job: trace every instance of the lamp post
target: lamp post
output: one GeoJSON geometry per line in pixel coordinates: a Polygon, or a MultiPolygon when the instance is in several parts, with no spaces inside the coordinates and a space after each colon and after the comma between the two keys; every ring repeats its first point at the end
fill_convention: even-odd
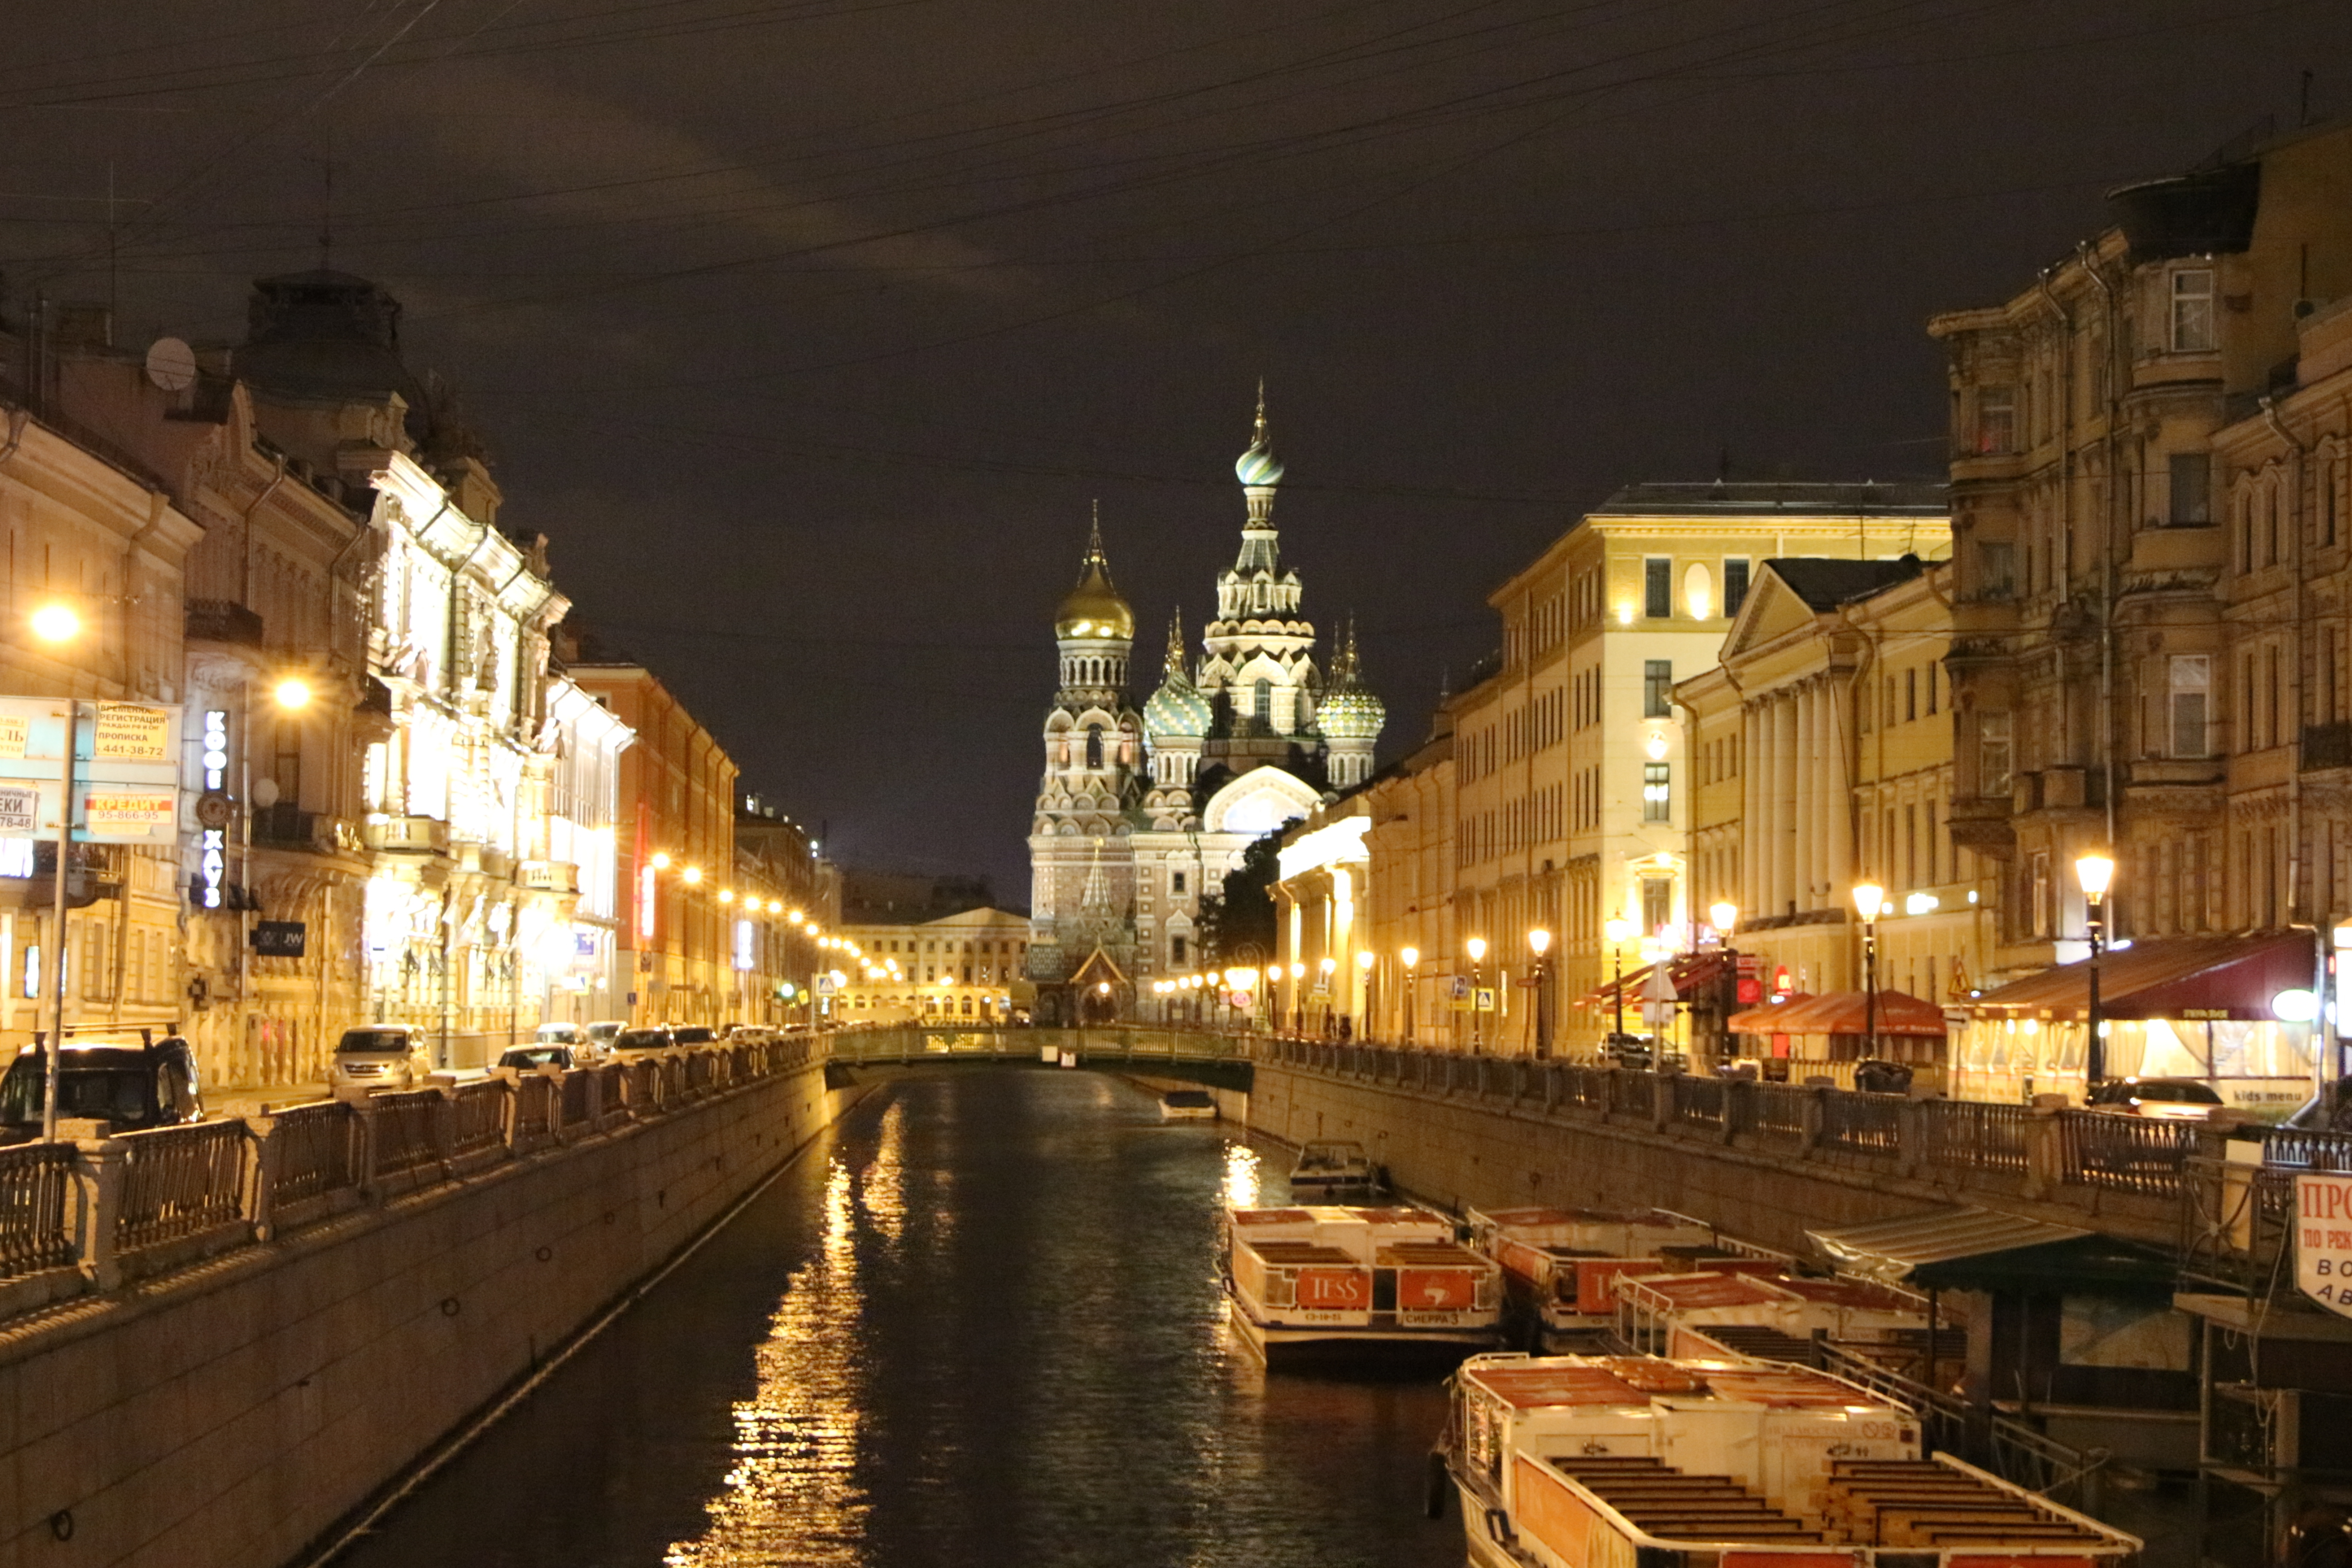
{"type": "Polygon", "coordinates": [[[1473,936],[1465,942],[1465,951],[1472,963],[1471,1032],[1470,1045],[1474,1055],[1479,1051],[1482,1042],[1482,1032],[1479,1016],[1479,998],[1482,961],[1488,948],[1485,939],[1473,936]]]}
{"type": "Polygon", "coordinates": [[[1338,960],[1327,954],[1318,961],[1318,969],[1325,1006],[1324,1032],[1328,1037],[1336,1034],[1336,973],[1338,960]]]}
{"type": "Polygon", "coordinates": [[[1370,1037],[1373,1013],[1373,972],[1375,956],[1369,949],[1360,949],[1354,956],[1361,983],[1360,1002],[1356,1015],[1364,1025],[1360,1034],[1365,1037],[1370,1037]]]}
{"type": "Polygon", "coordinates": [[[1612,1041],[1612,1046],[1621,1043],[1623,1036],[1622,945],[1633,931],[1631,922],[1621,917],[1612,917],[1604,922],[1603,933],[1612,949],[1614,977],[1612,988],[1614,1010],[1612,1041]]]}
{"type": "Polygon", "coordinates": [[[2099,962],[2103,947],[2104,929],[2104,900],[2112,883],[2115,863],[2111,857],[2095,852],[2080,856],[2075,862],[2077,876],[2086,900],[2085,918],[2088,944],[2085,1068],[2086,1094],[2096,1090],[2104,1081],[2105,1062],[2102,1031],[2099,962]]]}
{"type": "MultiPolygon", "coordinates": [[[[66,1027],[66,969],[68,859],[70,851],[75,740],[80,704],[69,696],[63,702],[60,784],[53,896],[53,923],[50,938],[54,1001],[53,1029],[46,1052],[42,1135],[45,1142],[56,1142],[61,1053],[66,1027]]],[[[54,645],[70,641],[80,631],[80,617],[67,605],[53,603],[37,607],[30,618],[31,628],[38,639],[54,645]]]]}
{"type": "Polygon", "coordinates": [[[1410,1047],[1415,1043],[1413,1010],[1415,973],[1420,954],[1416,947],[1407,946],[1401,950],[1400,960],[1403,972],[1402,1007],[1403,1042],[1410,1047]]]}
{"type": "Polygon", "coordinates": [[[1877,1057],[1875,1025],[1875,997],[1876,986],[1875,921],[1885,907],[1885,889],[1874,883],[1864,883],[1853,888],[1852,893],[1856,910],[1864,924],[1864,942],[1865,982],[1865,1052],[1872,1059],[1877,1057]]]}
{"type": "Polygon", "coordinates": [[[1305,1012],[1302,984],[1306,972],[1304,962],[1295,962],[1290,965],[1292,1032],[1297,1035],[1305,1035],[1305,1012]]]}
{"type": "Polygon", "coordinates": [[[1551,932],[1538,926],[1528,931],[1527,942],[1534,958],[1532,980],[1534,992],[1534,1054],[1538,1059],[1547,1059],[1549,1053],[1549,949],[1551,942],[1551,932]]]}
{"type": "MultiPolygon", "coordinates": [[[[1717,932],[1727,973],[1726,981],[1719,993],[1724,999],[1717,1037],[1719,1047],[1727,1045],[1729,1037],[1728,1018],[1738,1007],[1738,955],[1731,941],[1738,912],[1737,906],[1727,900],[1717,900],[1709,907],[1709,918],[1717,932]]],[[[1726,1053],[1718,1047],[1717,1056],[1721,1057],[1726,1053]]]]}
{"type": "Polygon", "coordinates": [[[1283,972],[1279,963],[1268,963],[1264,972],[1265,982],[1263,994],[1262,1025],[1268,1033],[1278,1032],[1279,1016],[1278,987],[1283,972]]]}

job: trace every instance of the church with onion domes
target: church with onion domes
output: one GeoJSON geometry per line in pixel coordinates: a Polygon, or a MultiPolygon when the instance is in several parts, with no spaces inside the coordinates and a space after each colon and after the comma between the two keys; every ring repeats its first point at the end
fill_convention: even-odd
{"type": "Polygon", "coordinates": [[[1139,710],[1130,695],[1135,612],[1114,584],[1097,517],[1075,586],[1055,613],[1060,682],[1044,722],[1045,760],[1030,834],[1032,884],[1028,977],[1037,987],[1038,1022],[1080,1022],[1150,1013],[1151,981],[1199,968],[1199,907],[1254,841],[1370,778],[1385,707],[1363,681],[1352,628],[1336,639],[1328,666],[1318,662],[1315,626],[1304,617],[1301,577],[1281,562],[1273,510],[1284,470],[1269,442],[1262,388],[1251,444],[1234,465],[1246,506],[1237,558],[1216,577],[1214,616],[1202,627],[1198,658],[1189,656],[1180,618],[1171,617],[1159,683],[1139,710]]]}

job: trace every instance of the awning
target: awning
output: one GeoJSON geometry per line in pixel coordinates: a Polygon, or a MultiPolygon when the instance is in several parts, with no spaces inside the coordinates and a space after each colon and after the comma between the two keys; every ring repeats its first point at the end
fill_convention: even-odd
{"type": "MultiPolygon", "coordinates": [[[[1686,1001],[1702,987],[1719,979],[1728,964],[1728,956],[1719,948],[1699,952],[1678,954],[1666,961],[1677,999],[1686,1001]]],[[[1646,1000],[1645,990],[1656,965],[1646,964],[1624,973],[1622,983],[1626,1005],[1633,1008],[1646,1000]]],[[[1616,1000],[1620,983],[1612,979],[1579,1001],[1580,1005],[1610,1005],[1616,1000]]]]}
{"type": "Polygon", "coordinates": [[[1814,1247],[1847,1274],[1915,1288],[2054,1291],[2076,1285],[2168,1289],[2178,1270],[2171,1260],[2157,1251],[2088,1230],[1979,1208],[1961,1207],[1850,1226],[1807,1232],[1814,1247]]]}
{"type": "MultiPolygon", "coordinates": [[[[2210,937],[2147,939],[2098,959],[2102,1016],[2116,1019],[2274,1019],[2271,1000],[2281,991],[2312,987],[2317,953],[2311,932],[2290,932],[2252,939],[2210,937]]],[[[2042,1016],[2079,1020],[2087,1016],[2089,961],[2054,967],[1997,988],[1963,1005],[1971,1012],[1998,1016],[2042,1016]]]]}
{"type": "Polygon", "coordinates": [[[1790,993],[1779,1001],[1735,1013],[1727,1021],[1727,1028],[1735,1033],[1762,1034],[1784,1032],[1778,1020],[1792,1016],[1801,1005],[1815,999],[1811,994],[1790,993]]]}
{"type": "MultiPolygon", "coordinates": [[[[1863,992],[1839,992],[1812,996],[1769,1009],[1755,1009],[1734,1016],[1728,1026],[1737,1033],[1864,1036],[1870,1007],[1868,996],[1863,992]],[[1752,1025],[1742,1021],[1769,1012],[1769,1022],[1752,1025]]],[[[1879,991],[1875,1000],[1875,1029],[1882,1036],[1944,1037],[1948,1024],[1940,1007],[1901,992],[1879,991]]]]}

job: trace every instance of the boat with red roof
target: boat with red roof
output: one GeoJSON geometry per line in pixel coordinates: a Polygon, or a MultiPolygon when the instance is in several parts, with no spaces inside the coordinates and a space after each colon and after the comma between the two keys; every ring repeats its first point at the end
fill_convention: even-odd
{"type": "Polygon", "coordinates": [[[1459,1499],[1472,1568],[2123,1568],[2137,1556],[2140,1541],[1948,1456],[1923,1457],[1921,1426],[1912,1411],[1855,1384],[1805,1367],[1738,1359],[1490,1354],[1468,1359],[1454,1373],[1449,1429],[1434,1459],[1459,1499]]]}
{"type": "Polygon", "coordinates": [[[1437,1361],[1446,1364],[1500,1343],[1502,1297],[1500,1270],[1494,1262],[1458,1242],[1450,1218],[1420,1207],[1297,1206],[1228,1210],[1226,1278],[1231,1320],[1242,1340],[1272,1367],[1315,1360],[1437,1361]]]}

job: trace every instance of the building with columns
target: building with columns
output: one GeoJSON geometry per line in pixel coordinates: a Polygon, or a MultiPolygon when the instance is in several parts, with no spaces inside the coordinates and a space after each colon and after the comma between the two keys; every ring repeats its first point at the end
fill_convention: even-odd
{"type": "MultiPolygon", "coordinates": [[[[1944,662],[1950,638],[1950,563],[1893,561],[1767,560],[1723,646],[1721,664],[1675,687],[1693,757],[1692,870],[1695,897],[1707,928],[1719,903],[1737,910],[1728,927],[1704,932],[1759,962],[1762,990],[1811,994],[1863,989],[1862,932],[1851,890],[1865,881],[1884,888],[1889,911],[1877,922],[1879,986],[1940,1005],[1963,999],[1981,966],[1991,889],[1973,854],[1948,846],[1952,732],[1944,662]]],[[[1900,1057],[1914,1042],[1889,1039],[1880,1055],[1900,1057]]]]}
{"type": "MultiPolygon", "coordinates": [[[[1722,482],[1632,485],[1587,515],[1488,597],[1502,619],[1501,648],[1470,688],[1452,700],[1455,932],[1488,944],[1479,979],[1518,1007],[1537,961],[1528,933],[1539,927],[1554,936],[1547,971],[1555,1047],[1575,1053],[1593,1049],[1612,1022],[1606,1008],[1576,1005],[1607,982],[1620,958],[1627,969],[1687,946],[1697,937],[1689,888],[1691,753],[1672,691],[1677,680],[1711,667],[1764,559],[1803,555],[1867,562],[1945,553],[1949,530],[1940,485],[1722,482]],[[1623,919],[1633,933],[1620,945],[1606,940],[1609,921],[1623,919]]],[[[1518,1040],[1526,1032],[1502,1018],[1480,1021],[1480,1040],[1518,1040]]]]}
{"type": "Polygon", "coordinates": [[[1249,447],[1234,464],[1245,501],[1240,552],[1215,581],[1216,616],[1202,627],[1200,658],[1188,666],[1181,624],[1172,621],[1159,685],[1139,710],[1128,697],[1135,615],[1114,585],[1097,526],[1075,587],[1055,614],[1061,685],[1043,728],[1046,759],[1031,829],[1032,890],[1027,976],[1037,987],[1040,1021],[1150,1004],[1151,981],[1200,968],[1200,900],[1218,890],[1249,844],[1369,777],[1385,710],[1363,681],[1352,632],[1340,638],[1328,672],[1315,659],[1316,627],[1304,617],[1302,579],[1282,562],[1273,509],[1285,469],[1271,447],[1262,394],[1249,447]],[[1082,993],[1070,983],[1084,968],[1089,979],[1082,993]]]}

